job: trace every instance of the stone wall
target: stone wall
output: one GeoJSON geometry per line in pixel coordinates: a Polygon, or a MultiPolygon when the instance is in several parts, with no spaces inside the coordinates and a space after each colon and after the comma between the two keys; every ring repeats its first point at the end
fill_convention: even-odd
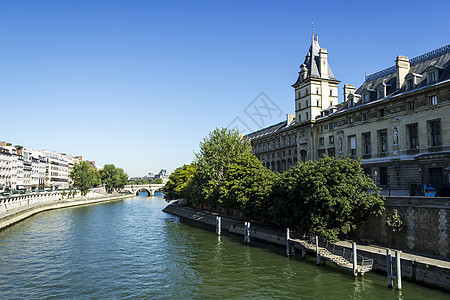
{"type": "Polygon", "coordinates": [[[349,237],[355,239],[373,241],[384,246],[435,256],[450,258],[450,239],[449,235],[450,231],[450,198],[412,197],[386,197],[386,211],[381,217],[373,218],[369,218],[364,225],[356,231],[351,233],[349,237]],[[397,233],[392,232],[386,225],[386,215],[393,213],[394,209],[397,209],[403,223],[401,230],[397,233]]]}

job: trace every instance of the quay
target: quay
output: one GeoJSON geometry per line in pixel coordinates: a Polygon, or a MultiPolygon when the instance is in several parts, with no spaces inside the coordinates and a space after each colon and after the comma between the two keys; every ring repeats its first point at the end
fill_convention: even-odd
{"type": "Polygon", "coordinates": [[[45,211],[70,207],[95,204],[99,203],[119,200],[130,197],[130,194],[109,195],[98,190],[93,190],[83,197],[79,196],[74,198],[64,199],[61,191],[46,192],[37,194],[27,194],[14,196],[7,198],[0,199],[0,231],[4,228],[27,218],[38,213],[45,211]]]}
{"type": "MultiPolygon", "coordinates": [[[[286,247],[288,240],[285,228],[274,227],[256,223],[251,223],[237,218],[225,216],[178,205],[177,203],[171,203],[163,211],[180,217],[185,220],[192,221],[200,225],[204,225],[209,228],[214,229],[222,234],[226,232],[243,236],[246,242],[254,239],[283,247],[286,247]],[[220,230],[215,226],[220,222],[220,230]]],[[[445,291],[450,293],[450,261],[445,259],[439,259],[425,256],[413,253],[402,252],[400,262],[402,278],[406,280],[445,291]]],[[[388,265],[388,253],[390,249],[374,245],[369,245],[357,244],[358,255],[372,261],[371,266],[372,270],[387,275],[388,265]]],[[[301,252],[303,246],[305,252],[317,254],[311,246],[302,245],[303,241],[292,238],[292,246],[301,252]]],[[[346,241],[340,241],[335,243],[335,245],[341,247],[350,253],[353,251],[352,242],[346,241]]],[[[361,275],[368,270],[361,270],[361,275]]],[[[350,267],[346,262],[346,268],[350,267]]]]}

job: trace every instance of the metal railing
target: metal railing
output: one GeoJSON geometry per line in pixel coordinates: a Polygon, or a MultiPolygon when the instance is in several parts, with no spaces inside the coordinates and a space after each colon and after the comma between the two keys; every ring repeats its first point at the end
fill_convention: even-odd
{"type": "MultiPolygon", "coordinates": [[[[335,241],[328,240],[322,237],[318,238],[320,248],[324,248],[332,254],[342,257],[350,263],[353,263],[354,258],[352,249],[349,249],[345,247],[337,245],[335,241]]],[[[363,271],[371,270],[373,266],[373,259],[368,258],[361,255],[357,254],[357,264],[363,271]]],[[[315,244],[315,234],[308,234],[306,238],[308,243],[315,244]]],[[[305,237],[305,234],[302,235],[305,237]]]]}

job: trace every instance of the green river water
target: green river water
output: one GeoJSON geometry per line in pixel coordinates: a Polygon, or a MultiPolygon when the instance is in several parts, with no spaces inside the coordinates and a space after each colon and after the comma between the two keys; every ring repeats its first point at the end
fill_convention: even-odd
{"type": "Polygon", "coordinates": [[[402,292],[387,288],[386,277],[370,272],[362,278],[357,278],[332,266],[317,267],[312,256],[303,261],[300,257],[286,258],[283,249],[253,242],[249,245],[244,244],[241,237],[227,236],[218,237],[211,231],[199,228],[180,222],[179,218],[161,211],[166,204],[160,195],[153,197],[133,197],[115,202],[43,212],[0,231],[0,299],[316,299],[450,299],[448,294],[404,281],[402,292]]]}

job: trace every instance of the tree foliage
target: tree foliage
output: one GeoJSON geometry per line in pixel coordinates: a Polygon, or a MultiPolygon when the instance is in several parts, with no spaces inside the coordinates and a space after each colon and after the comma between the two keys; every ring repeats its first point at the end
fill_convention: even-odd
{"type": "Polygon", "coordinates": [[[335,239],[341,234],[345,234],[354,229],[372,214],[379,215],[384,209],[384,202],[376,186],[369,176],[363,172],[360,161],[354,160],[348,157],[326,157],[313,162],[311,161],[299,164],[283,174],[274,194],[271,207],[272,220],[280,225],[298,228],[330,238],[335,239]]]}
{"type": "Polygon", "coordinates": [[[224,175],[223,185],[219,189],[220,200],[222,200],[221,205],[227,208],[232,208],[240,210],[247,216],[254,219],[260,219],[266,216],[265,202],[271,195],[273,186],[277,179],[277,175],[266,168],[262,164],[253,154],[245,154],[238,158],[227,170],[224,175]]]}
{"type": "Polygon", "coordinates": [[[75,163],[73,168],[69,176],[74,182],[74,185],[81,191],[82,195],[86,195],[87,191],[92,187],[97,186],[101,184],[101,180],[100,176],[99,171],[91,166],[88,162],[83,161],[78,163],[75,163]]]}
{"type": "Polygon", "coordinates": [[[189,185],[190,185],[194,175],[196,168],[194,164],[188,164],[176,169],[170,176],[168,181],[163,188],[163,193],[165,194],[164,198],[168,201],[175,200],[183,198],[190,199],[189,195],[186,194],[189,185]]]}
{"type": "Polygon", "coordinates": [[[223,190],[225,183],[225,175],[236,162],[244,156],[251,155],[252,151],[251,145],[247,140],[243,140],[237,131],[223,128],[217,129],[210,133],[208,137],[203,140],[200,145],[200,151],[196,156],[196,166],[197,170],[196,174],[195,182],[198,186],[199,195],[206,204],[210,206],[223,205],[227,206],[226,200],[223,196],[223,190]]]}
{"type": "Polygon", "coordinates": [[[102,182],[104,183],[108,192],[111,192],[119,188],[123,188],[123,186],[127,184],[128,180],[128,176],[124,171],[123,169],[115,167],[113,164],[106,164],[100,172],[102,182]]]}
{"type": "Polygon", "coordinates": [[[333,239],[354,229],[371,215],[380,215],[384,209],[384,202],[376,186],[369,176],[364,173],[361,167],[361,162],[347,157],[325,157],[316,161],[310,161],[299,163],[282,174],[275,173],[264,167],[262,163],[253,155],[250,143],[242,139],[237,132],[225,129],[215,129],[200,145],[200,151],[196,156],[196,161],[189,165],[185,165],[172,173],[164,189],[166,200],[186,198],[191,205],[198,207],[206,206],[210,209],[237,209],[254,220],[311,232],[333,239]]]}
{"type": "Polygon", "coordinates": [[[151,182],[151,184],[161,184],[163,183],[163,179],[161,178],[155,178],[157,179],[152,179],[151,182]]]}

